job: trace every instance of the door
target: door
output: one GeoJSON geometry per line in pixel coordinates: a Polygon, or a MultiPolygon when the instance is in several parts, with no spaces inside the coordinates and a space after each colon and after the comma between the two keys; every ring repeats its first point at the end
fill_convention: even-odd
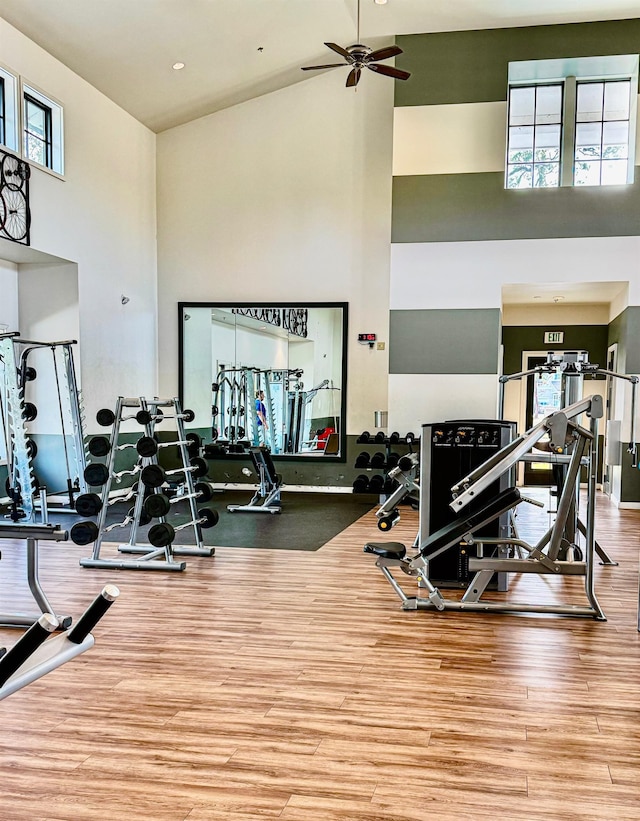
{"type": "MultiPolygon", "coordinates": [[[[527,379],[526,401],[525,428],[529,429],[543,418],[562,408],[562,375],[559,370],[534,374],[527,379]]],[[[554,483],[551,466],[543,462],[537,463],[524,462],[524,485],[550,485],[554,483]]],[[[546,362],[546,356],[528,356],[526,362],[526,370],[530,370],[546,362]]]]}

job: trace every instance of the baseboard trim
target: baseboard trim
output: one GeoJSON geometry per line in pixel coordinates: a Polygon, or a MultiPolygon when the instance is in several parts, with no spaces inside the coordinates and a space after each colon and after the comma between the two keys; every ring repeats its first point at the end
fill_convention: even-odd
{"type": "MultiPolygon", "coordinates": [[[[298,485],[282,484],[282,492],[319,493],[329,493],[338,494],[353,493],[353,488],[350,486],[346,487],[342,486],[320,486],[298,485]]],[[[213,490],[257,490],[259,485],[248,483],[218,483],[212,482],[213,490]]]]}

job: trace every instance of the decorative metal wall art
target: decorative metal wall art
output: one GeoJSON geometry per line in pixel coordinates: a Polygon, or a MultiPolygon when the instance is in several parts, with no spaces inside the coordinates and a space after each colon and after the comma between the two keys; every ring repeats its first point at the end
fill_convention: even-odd
{"type": "Polygon", "coordinates": [[[282,328],[292,334],[305,338],[307,337],[308,329],[308,309],[302,308],[246,307],[248,308],[233,308],[232,312],[237,315],[251,318],[260,322],[282,328]]]}
{"type": "Polygon", "coordinates": [[[30,226],[31,218],[29,202],[29,189],[30,167],[28,163],[6,152],[0,150],[0,237],[25,245],[30,245],[30,226]]]}

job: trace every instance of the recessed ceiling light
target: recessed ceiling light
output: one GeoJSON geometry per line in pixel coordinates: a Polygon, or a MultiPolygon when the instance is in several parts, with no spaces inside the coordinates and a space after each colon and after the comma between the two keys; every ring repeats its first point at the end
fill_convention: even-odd
{"type": "Polygon", "coordinates": [[[387,3],[387,0],[374,0],[374,3],[379,5],[383,5],[387,3]]]}
{"type": "Polygon", "coordinates": [[[172,68],[177,71],[183,69],[185,66],[186,65],[182,62],[177,62],[173,64],[172,68]]]}

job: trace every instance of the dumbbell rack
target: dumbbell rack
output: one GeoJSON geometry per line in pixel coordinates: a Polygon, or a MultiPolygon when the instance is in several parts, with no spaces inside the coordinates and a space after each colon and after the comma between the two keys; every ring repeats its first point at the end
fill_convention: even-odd
{"type": "Polygon", "coordinates": [[[419,441],[412,432],[401,438],[396,432],[388,436],[379,431],[374,437],[368,431],[364,431],[356,440],[357,444],[369,447],[384,448],[384,461],[380,464],[371,464],[371,459],[365,464],[358,464],[357,458],[354,465],[355,469],[369,472],[375,470],[384,471],[384,480],[379,489],[371,490],[367,489],[359,490],[354,487],[354,493],[375,493],[379,495],[382,504],[385,498],[393,493],[393,488],[389,487],[388,471],[396,467],[398,460],[390,461],[392,454],[392,447],[399,445],[409,447],[408,453],[412,453],[414,443],[419,445],[419,441]]]}
{"type": "MultiPolygon", "coordinates": [[[[204,546],[200,529],[196,523],[198,513],[195,502],[192,472],[185,471],[184,476],[196,543],[194,546],[182,546],[175,548],[170,544],[160,547],[149,544],[138,543],[138,531],[143,513],[144,489],[141,481],[136,492],[128,543],[117,545],[120,553],[140,554],[140,558],[126,560],[100,557],[105,534],[106,519],[113,480],[116,475],[114,471],[120,428],[125,410],[134,408],[147,413],[150,420],[144,424],[144,435],[153,439],[157,418],[161,418],[162,408],[171,408],[176,424],[182,467],[189,467],[189,455],[185,441],[186,434],[179,399],[166,400],[118,397],[111,431],[107,465],[108,477],[102,489],[102,503],[98,516],[98,535],[94,543],[92,556],[80,560],[80,565],[84,567],[144,570],[157,570],[182,571],[186,568],[186,561],[175,561],[175,556],[214,556],[215,548],[204,546]]],[[[157,455],[146,457],[139,456],[136,465],[130,474],[141,474],[144,467],[158,464],[157,455]]],[[[166,517],[160,516],[159,523],[166,523],[166,517]]],[[[159,488],[153,492],[160,492],[159,488]]]]}

